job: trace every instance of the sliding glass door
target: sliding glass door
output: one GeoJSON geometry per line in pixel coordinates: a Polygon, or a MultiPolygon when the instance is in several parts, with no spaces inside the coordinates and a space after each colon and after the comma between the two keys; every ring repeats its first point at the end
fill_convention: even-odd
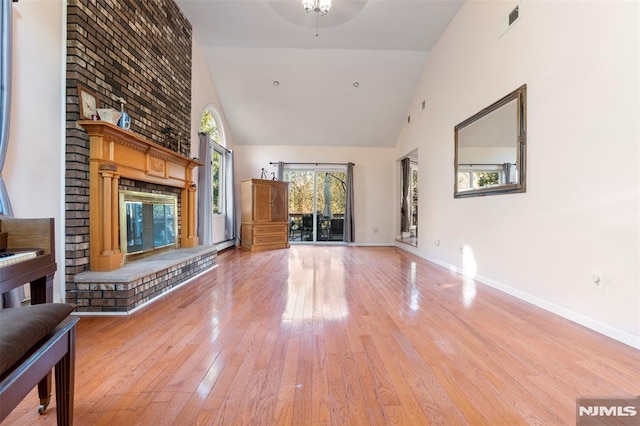
{"type": "Polygon", "coordinates": [[[285,168],[283,179],[289,183],[289,204],[290,242],[339,242],[344,240],[344,224],[346,193],[346,172],[345,168],[327,169],[305,169],[285,168]]]}

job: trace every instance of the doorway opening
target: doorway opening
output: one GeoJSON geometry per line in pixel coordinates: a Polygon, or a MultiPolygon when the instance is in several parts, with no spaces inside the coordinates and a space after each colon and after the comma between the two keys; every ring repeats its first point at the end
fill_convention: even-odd
{"type": "Polygon", "coordinates": [[[418,231],[418,210],[419,190],[418,186],[419,176],[418,150],[416,149],[400,160],[400,192],[401,196],[400,205],[400,231],[396,238],[399,241],[417,247],[418,231]]]}

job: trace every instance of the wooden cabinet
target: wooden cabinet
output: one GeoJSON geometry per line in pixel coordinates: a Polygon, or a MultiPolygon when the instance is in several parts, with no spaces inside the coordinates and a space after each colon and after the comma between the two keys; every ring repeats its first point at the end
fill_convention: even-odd
{"type": "Polygon", "coordinates": [[[241,234],[242,242],[242,248],[253,251],[283,248],[289,247],[288,235],[289,231],[288,216],[288,186],[287,182],[257,179],[246,179],[241,182],[242,198],[241,234]]]}

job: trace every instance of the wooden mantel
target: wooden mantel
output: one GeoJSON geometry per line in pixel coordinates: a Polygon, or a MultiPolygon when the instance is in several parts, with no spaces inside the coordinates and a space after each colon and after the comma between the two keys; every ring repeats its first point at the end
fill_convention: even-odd
{"type": "Polygon", "coordinates": [[[119,235],[119,178],[125,178],[173,187],[181,188],[181,247],[194,247],[198,245],[195,222],[196,214],[196,186],[193,181],[192,170],[203,163],[184,156],[135,134],[104,121],[81,120],[77,123],[86,130],[90,139],[90,271],[110,271],[120,268],[124,262],[124,256],[120,246],[119,235]]]}

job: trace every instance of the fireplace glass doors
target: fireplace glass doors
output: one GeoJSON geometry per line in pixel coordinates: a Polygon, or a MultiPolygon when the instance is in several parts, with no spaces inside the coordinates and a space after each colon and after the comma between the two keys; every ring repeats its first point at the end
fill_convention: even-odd
{"type": "Polygon", "coordinates": [[[178,227],[177,222],[177,196],[126,191],[120,191],[121,233],[122,250],[128,255],[146,253],[168,248],[173,248],[177,246],[178,227]]]}

